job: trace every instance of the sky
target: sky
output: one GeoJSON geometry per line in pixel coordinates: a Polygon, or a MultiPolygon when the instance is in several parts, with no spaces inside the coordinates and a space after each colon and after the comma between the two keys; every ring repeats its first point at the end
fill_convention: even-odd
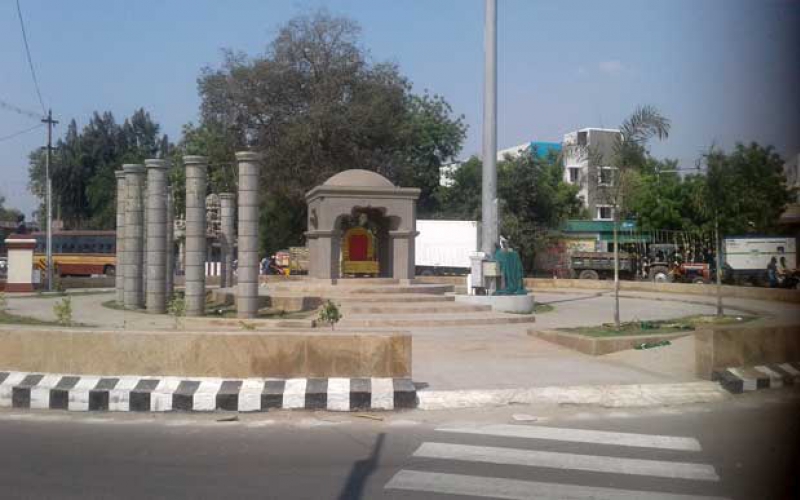
{"type": "MultiPolygon", "coordinates": [[[[713,145],[730,150],[736,142],[771,144],[785,158],[800,154],[800,0],[498,0],[498,150],[529,141],[560,141],[566,132],[586,127],[616,127],[639,105],[653,105],[673,122],[669,138],[650,147],[656,157],[677,159],[685,169],[694,166],[699,155],[713,145]]],[[[483,0],[332,0],[328,1],[230,0],[155,1],[85,0],[78,2],[20,0],[31,52],[45,106],[62,122],[53,133],[59,138],[70,118],[85,126],[94,111],[111,111],[119,122],[143,106],[175,142],[183,124],[198,120],[199,100],[195,81],[203,67],[219,65],[223,47],[254,55],[263,53],[279,27],[293,17],[325,6],[330,13],[354,18],[362,27],[362,43],[374,61],[395,61],[417,90],[443,95],[470,127],[460,158],[480,153],[483,75],[483,0]]],[[[10,139],[4,137],[36,125],[37,120],[0,106],[0,192],[10,205],[29,213],[38,204],[27,188],[27,154],[45,143],[47,130],[43,127],[10,139]]],[[[41,114],[24,48],[15,0],[1,0],[0,13],[0,101],[41,114]]]]}

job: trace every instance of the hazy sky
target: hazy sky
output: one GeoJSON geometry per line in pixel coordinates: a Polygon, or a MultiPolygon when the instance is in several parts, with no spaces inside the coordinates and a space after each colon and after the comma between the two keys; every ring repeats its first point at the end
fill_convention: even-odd
{"type": "MultiPolygon", "coordinates": [[[[737,141],[773,144],[784,157],[800,153],[800,2],[787,0],[571,0],[499,0],[498,145],[500,149],[531,140],[559,140],[565,132],[584,127],[615,127],[639,104],[653,104],[673,121],[671,137],[651,148],[657,156],[677,158],[687,167],[712,143],[729,149],[737,141]]],[[[263,51],[281,24],[296,15],[325,5],[331,13],[354,17],[363,27],[363,43],[375,60],[395,60],[418,89],[444,95],[458,114],[464,114],[470,129],[461,157],[480,152],[483,43],[483,0],[456,0],[207,1],[83,0],[76,2],[20,0],[44,101],[63,124],[74,117],[82,127],[94,110],[111,110],[120,121],[139,107],[147,109],[174,141],[182,124],[196,120],[199,103],[195,83],[202,66],[219,64],[221,47],[255,54],[263,51]]],[[[27,63],[14,0],[0,2],[0,99],[24,109],[40,111],[27,63]]],[[[27,153],[45,141],[45,128],[0,143],[0,191],[12,205],[29,212],[36,202],[27,191],[27,153]]],[[[35,125],[37,121],[0,107],[0,138],[35,125]]]]}

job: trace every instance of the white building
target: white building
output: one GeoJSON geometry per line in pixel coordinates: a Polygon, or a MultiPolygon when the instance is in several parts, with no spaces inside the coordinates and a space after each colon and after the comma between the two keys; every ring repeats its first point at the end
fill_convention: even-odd
{"type": "Polygon", "coordinates": [[[612,187],[614,170],[613,163],[614,145],[621,133],[618,129],[584,128],[564,135],[563,143],[564,163],[564,178],[565,182],[578,185],[580,189],[579,194],[592,220],[613,220],[612,206],[608,200],[608,189],[612,187]]]}

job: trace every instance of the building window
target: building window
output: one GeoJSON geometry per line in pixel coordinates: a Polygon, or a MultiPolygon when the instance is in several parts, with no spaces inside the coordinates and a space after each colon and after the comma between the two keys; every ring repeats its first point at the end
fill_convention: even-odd
{"type": "Polygon", "coordinates": [[[596,216],[597,220],[612,220],[613,214],[612,207],[607,205],[598,205],[596,208],[596,216]]]}
{"type": "Polygon", "coordinates": [[[598,173],[598,181],[599,185],[605,186],[609,186],[613,185],[614,179],[614,174],[616,169],[617,168],[613,167],[604,166],[599,168],[598,173]]]}
{"type": "Polygon", "coordinates": [[[578,183],[579,179],[579,168],[570,167],[569,169],[568,167],[569,183],[574,184],[578,183]]]}

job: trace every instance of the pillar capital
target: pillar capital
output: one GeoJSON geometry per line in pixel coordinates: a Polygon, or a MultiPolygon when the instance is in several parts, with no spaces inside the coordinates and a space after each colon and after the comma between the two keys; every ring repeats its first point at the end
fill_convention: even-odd
{"type": "Polygon", "coordinates": [[[145,159],[145,167],[148,169],[167,169],[169,165],[168,161],[163,159],[145,159]]]}
{"type": "Polygon", "coordinates": [[[192,155],[187,155],[182,157],[183,161],[185,165],[207,166],[208,162],[208,158],[206,156],[192,155]]]}
{"type": "Polygon", "coordinates": [[[134,174],[143,173],[145,169],[144,165],[140,164],[123,164],[123,172],[126,174],[134,174]]]}
{"type": "Polygon", "coordinates": [[[238,162],[255,162],[263,160],[263,155],[260,153],[252,151],[242,151],[234,153],[238,162]]]}
{"type": "Polygon", "coordinates": [[[115,178],[119,180],[124,179],[125,175],[125,171],[121,169],[115,171],[115,178]]]}

